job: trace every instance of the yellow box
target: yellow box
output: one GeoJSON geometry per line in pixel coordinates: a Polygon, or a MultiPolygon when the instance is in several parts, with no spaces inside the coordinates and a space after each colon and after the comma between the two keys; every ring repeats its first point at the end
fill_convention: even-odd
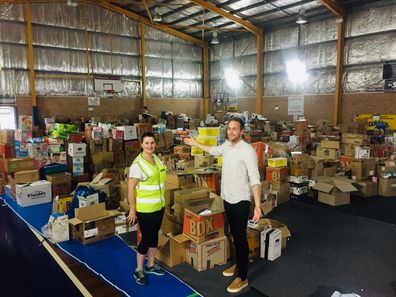
{"type": "Polygon", "coordinates": [[[287,158],[279,157],[277,158],[269,158],[268,161],[268,166],[271,167],[282,167],[287,166],[287,158]]]}
{"type": "MultiPolygon", "coordinates": [[[[216,146],[217,144],[217,137],[204,137],[198,136],[200,137],[196,137],[195,139],[197,142],[206,146],[216,146]]],[[[203,151],[200,148],[193,146],[191,148],[191,155],[194,156],[201,156],[203,155],[203,151]]]]}
{"type": "Polygon", "coordinates": [[[218,166],[222,166],[222,156],[218,156],[217,159],[217,164],[218,166]]]}
{"type": "Polygon", "coordinates": [[[198,132],[200,137],[201,136],[217,137],[221,134],[220,133],[219,127],[198,127],[198,132]]]}

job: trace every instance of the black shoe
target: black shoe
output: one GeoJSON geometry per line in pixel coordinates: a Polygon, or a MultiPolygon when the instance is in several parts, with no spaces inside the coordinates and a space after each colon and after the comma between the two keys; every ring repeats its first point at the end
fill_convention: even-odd
{"type": "Polygon", "coordinates": [[[147,278],[145,276],[143,269],[139,269],[141,270],[136,270],[134,273],[134,277],[136,280],[137,284],[142,285],[146,285],[147,283],[147,278]]]}

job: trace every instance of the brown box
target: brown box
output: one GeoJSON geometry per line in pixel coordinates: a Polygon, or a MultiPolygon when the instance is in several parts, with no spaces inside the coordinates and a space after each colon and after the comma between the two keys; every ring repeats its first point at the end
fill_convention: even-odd
{"type": "Polygon", "coordinates": [[[11,173],[19,171],[32,170],[36,169],[33,158],[25,157],[23,158],[13,158],[5,159],[5,161],[4,168],[6,172],[11,173]]]}
{"type": "Polygon", "coordinates": [[[395,177],[391,177],[387,178],[380,177],[379,179],[378,190],[378,195],[382,197],[392,197],[396,196],[396,179],[395,177]]]}
{"type": "Polygon", "coordinates": [[[173,237],[169,237],[159,233],[158,250],[156,254],[156,258],[163,263],[170,267],[180,264],[185,262],[186,249],[186,245],[189,240],[181,234],[173,237]]]}
{"type": "Polygon", "coordinates": [[[275,167],[277,168],[271,167],[266,167],[266,180],[270,182],[286,182],[288,174],[288,167],[275,167]]]}
{"type": "Polygon", "coordinates": [[[223,236],[222,237],[213,239],[203,243],[199,244],[193,242],[187,243],[186,254],[186,261],[193,266],[196,270],[201,271],[212,268],[216,265],[221,265],[226,263],[227,259],[227,248],[228,244],[227,237],[223,236]]]}
{"type": "Polygon", "coordinates": [[[183,227],[183,234],[192,240],[197,243],[202,243],[210,239],[219,237],[224,235],[224,209],[221,198],[217,196],[216,198],[197,200],[191,200],[185,205],[183,227]],[[203,209],[210,209],[211,213],[208,215],[199,215],[199,212],[203,209]]]}
{"type": "Polygon", "coordinates": [[[194,181],[193,175],[188,175],[176,173],[170,173],[172,172],[168,173],[167,174],[166,179],[166,183],[169,184],[175,185],[175,186],[179,187],[186,184],[193,183],[194,181]]]}
{"type": "Polygon", "coordinates": [[[68,195],[71,193],[71,184],[72,178],[70,173],[63,172],[65,173],[60,173],[56,174],[46,175],[46,179],[51,182],[52,188],[53,197],[57,196],[57,195],[61,196],[68,195]]]}
{"type": "Polygon", "coordinates": [[[11,158],[15,157],[15,146],[12,144],[10,144],[0,143],[0,156],[2,156],[4,158],[11,158]]]}
{"type": "Polygon", "coordinates": [[[29,183],[40,180],[39,179],[39,171],[37,169],[31,170],[21,171],[15,172],[13,177],[15,183],[29,183]]]}
{"type": "Polygon", "coordinates": [[[14,144],[14,138],[15,130],[11,129],[1,129],[0,132],[0,143],[9,144],[14,144]]]}
{"type": "Polygon", "coordinates": [[[377,196],[378,194],[378,182],[375,182],[371,180],[365,180],[367,181],[362,181],[354,183],[354,185],[358,190],[358,192],[354,192],[354,194],[353,195],[361,197],[368,197],[377,196]]]}
{"type": "Polygon", "coordinates": [[[318,201],[327,204],[334,206],[344,205],[350,203],[350,192],[358,190],[352,185],[353,181],[343,177],[332,177],[334,178],[327,177],[318,178],[318,183],[312,188],[318,191],[318,201]]]}
{"type": "Polygon", "coordinates": [[[111,152],[118,151],[122,151],[124,147],[124,140],[122,139],[117,139],[109,138],[107,142],[107,150],[111,152]]]}
{"type": "Polygon", "coordinates": [[[207,167],[213,164],[214,162],[214,156],[212,155],[206,155],[202,156],[195,156],[194,159],[194,167],[197,168],[207,167]]]}
{"type": "Polygon", "coordinates": [[[335,149],[339,149],[340,147],[340,142],[338,141],[326,140],[322,140],[320,145],[322,148],[335,149]]]}
{"type": "Polygon", "coordinates": [[[376,168],[376,160],[374,159],[353,159],[351,163],[351,167],[352,175],[358,181],[365,180],[369,178],[371,176],[375,176],[376,168]]]}
{"type": "Polygon", "coordinates": [[[69,221],[72,239],[78,240],[84,244],[92,243],[97,241],[114,235],[115,231],[115,217],[119,214],[111,211],[106,211],[104,202],[98,204],[92,205],[75,209],[75,218],[70,219],[69,221]]]}
{"type": "Polygon", "coordinates": [[[333,160],[337,159],[337,150],[335,149],[328,148],[324,148],[320,146],[318,146],[316,150],[316,156],[322,158],[333,160]]]}

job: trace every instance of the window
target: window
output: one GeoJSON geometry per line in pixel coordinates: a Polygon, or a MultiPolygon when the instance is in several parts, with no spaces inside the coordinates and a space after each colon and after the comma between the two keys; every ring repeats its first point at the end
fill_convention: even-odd
{"type": "Polygon", "coordinates": [[[0,128],[3,129],[16,129],[15,111],[15,107],[4,106],[0,106],[0,128]]]}

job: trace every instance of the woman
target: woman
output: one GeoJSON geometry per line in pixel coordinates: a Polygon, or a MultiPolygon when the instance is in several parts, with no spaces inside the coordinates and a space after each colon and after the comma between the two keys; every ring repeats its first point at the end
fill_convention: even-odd
{"type": "Polygon", "coordinates": [[[158,241],[158,234],[164,213],[165,200],[164,195],[164,186],[166,174],[166,167],[154,153],[156,146],[156,141],[153,133],[147,132],[142,135],[141,140],[142,153],[139,154],[133,162],[130,168],[128,186],[128,197],[130,208],[128,218],[128,222],[132,224],[138,222],[141,233],[141,240],[137,249],[137,266],[134,273],[134,277],[139,285],[147,285],[147,280],[145,274],[152,274],[161,276],[165,274],[164,270],[154,263],[155,254],[157,249],[158,241]],[[143,266],[144,260],[147,255],[147,264],[143,266]]]}

